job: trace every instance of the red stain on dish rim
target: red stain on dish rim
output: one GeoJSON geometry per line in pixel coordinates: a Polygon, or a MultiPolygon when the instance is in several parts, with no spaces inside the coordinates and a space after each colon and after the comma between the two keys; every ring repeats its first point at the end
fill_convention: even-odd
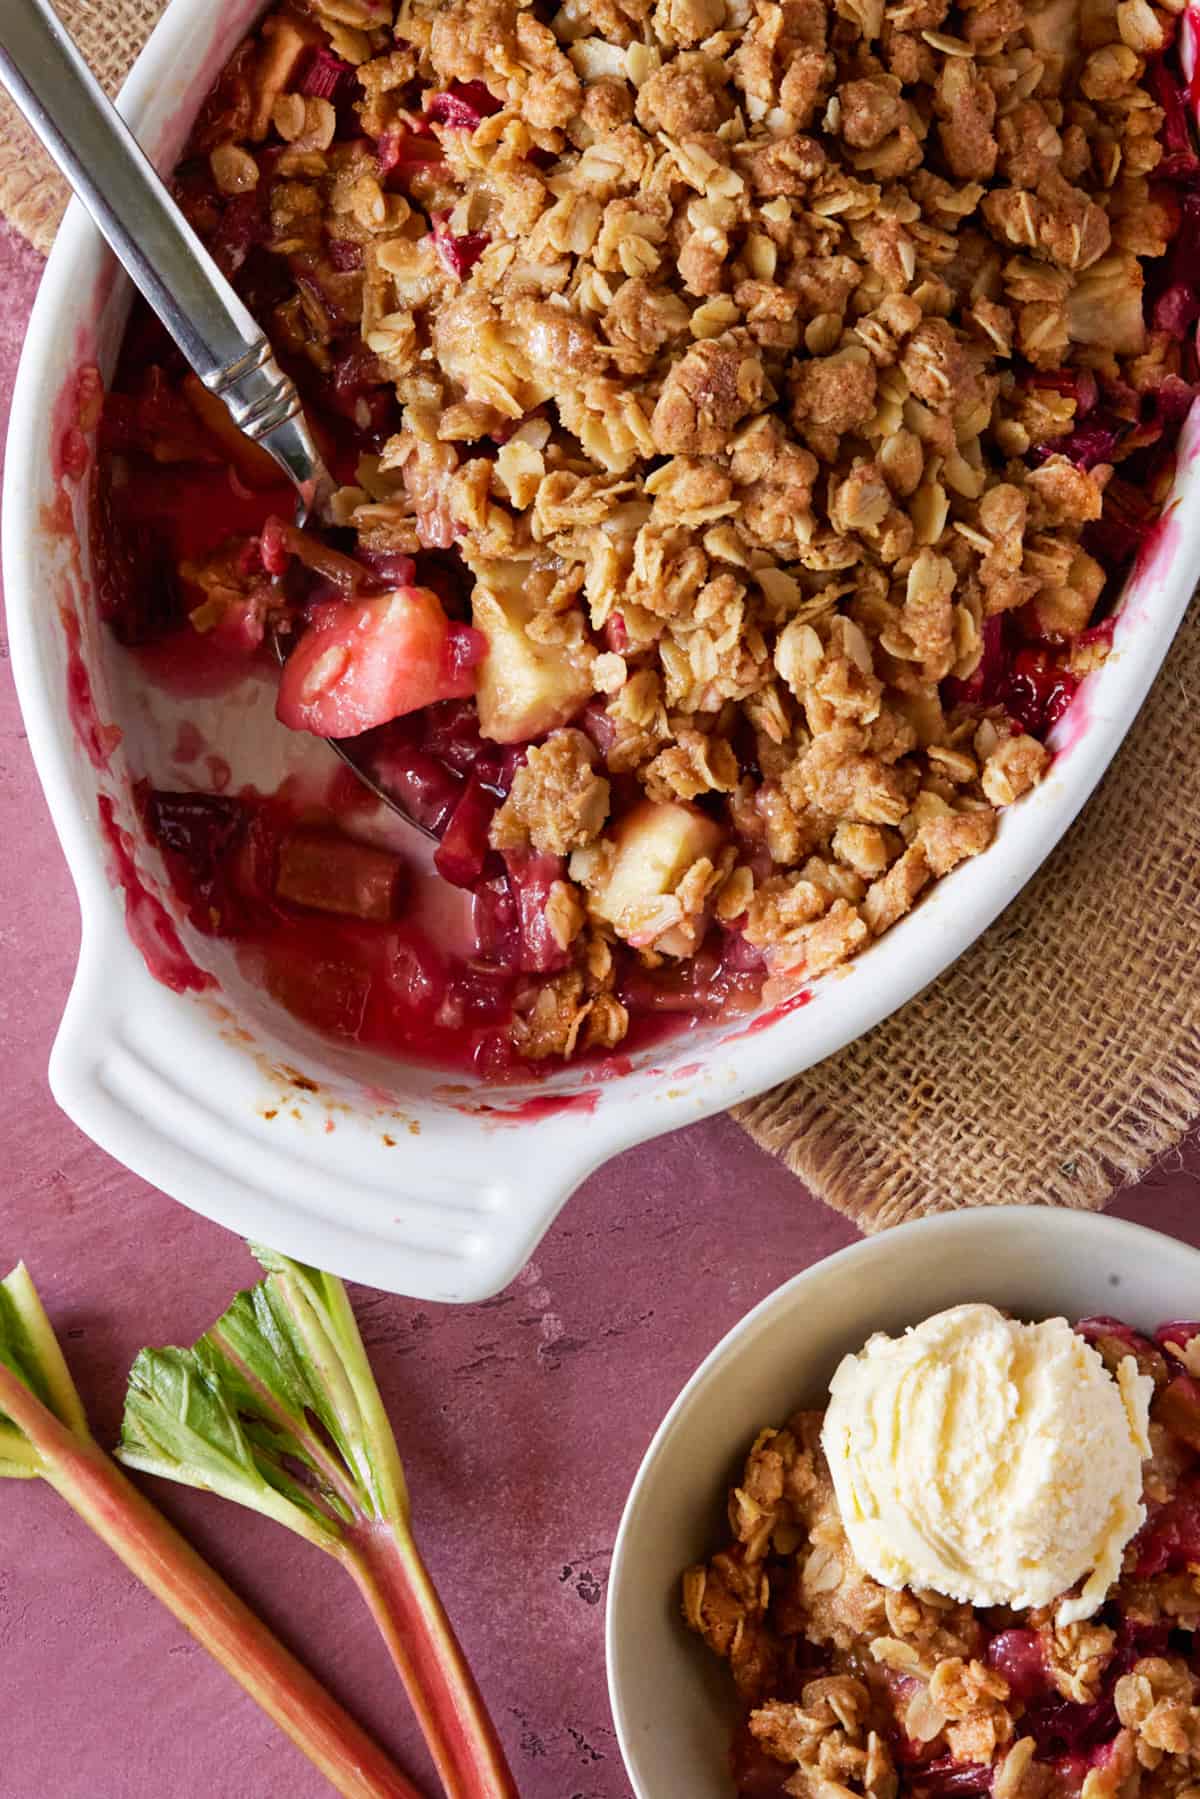
{"type": "MultiPolygon", "coordinates": [[[[1176,515],[1180,502],[1177,498],[1162,512],[1152,527],[1138,554],[1131,579],[1138,582],[1164,578],[1179,546],[1181,528],[1176,515]]],[[[1192,449],[1191,460],[1200,452],[1200,442],[1192,449]]]]}
{"type": "Polygon", "coordinates": [[[117,823],[113,799],[101,794],[97,799],[101,833],[109,849],[110,879],[124,891],[126,927],[130,938],[143,957],[151,975],[175,992],[202,992],[216,987],[215,978],[197,966],[184,948],[175,925],[160,899],[147,888],[133,857],[133,837],[117,823]]]}
{"type": "MultiPolygon", "coordinates": [[[[100,830],[108,850],[110,879],[124,891],[126,930],[152,976],[175,992],[203,992],[218,985],[213,977],[198,967],[184,948],[174,922],[160,899],[146,885],[134,860],[132,836],[117,823],[113,798],[102,793],[97,800],[100,830]]],[[[56,396],[51,417],[51,470],[56,490],[54,501],[42,509],[42,528],[50,535],[62,538],[70,546],[81,599],[86,593],[68,483],[82,484],[92,461],[86,433],[98,424],[102,388],[87,333],[81,328],[76,341],[76,365],[56,396]]],[[[78,739],[95,769],[105,772],[122,735],[119,726],[102,723],[96,707],[90,675],[81,655],[81,626],[69,585],[58,610],[67,648],[67,710],[78,739]]]]}
{"type": "Polygon", "coordinates": [[[123,738],[120,726],[102,723],[96,707],[89,674],[80,652],[81,627],[76,613],[63,604],[59,614],[67,644],[67,704],[68,714],[77,736],[94,767],[102,772],[108,769],[112,754],[123,738]]]}
{"type": "MultiPolygon", "coordinates": [[[[41,521],[44,532],[64,541],[70,552],[80,600],[86,596],[89,587],[83,576],[68,484],[80,485],[85,479],[92,459],[86,434],[98,425],[103,392],[98,371],[87,357],[88,336],[81,328],[76,343],[77,364],[60,389],[51,412],[51,470],[56,489],[54,501],[42,509],[41,521]]],[[[117,725],[104,723],[97,712],[90,675],[81,653],[81,627],[69,581],[58,609],[67,647],[67,712],[77,736],[93,767],[105,772],[123,733],[117,725]]]]}
{"type": "Polygon", "coordinates": [[[600,1094],[594,1091],[532,1097],[512,1107],[501,1107],[483,1103],[457,1108],[473,1115],[480,1116],[492,1124],[507,1124],[529,1123],[565,1112],[593,1113],[598,1105],[600,1094]]]}
{"type": "Polygon", "coordinates": [[[758,1034],[791,1013],[809,1004],[813,997],[812,990],[805,988],[756,1017],[746,1026],[725,1036],[723,1040],[726,1044],[758,1034]]]}
{"type": "Polygon", "coordinates": [[[102,381],[91,357],[89,334],[81,328],[77,335],[75,366],[60,388],[51,410],[51,472],[56,484],[68,478],[77,482],[82,481],[92,460],[86,434],[98,425],[102,394],[102,381]]]}
{"type": "Polygon", "coordinates": [[[1200,111],[1200,18],[1197,7],[1190,6],[1183,12],[1182,27],[1189,41],[1186,47],[1192,61],[1192,66],[1187,89],[1188,100],[1194,112],[1200,111]]]}

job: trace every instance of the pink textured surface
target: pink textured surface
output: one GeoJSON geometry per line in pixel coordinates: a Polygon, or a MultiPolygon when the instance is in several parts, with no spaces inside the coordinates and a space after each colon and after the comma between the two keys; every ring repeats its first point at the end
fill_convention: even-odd
{"type": "MultiPolygon", "coordinates": [[[[443,1309],[358,1291],[359,1313],[408,1466],[422,1543],[505,1738],[524,1799],[625,1799],[627,1792],[605,1698],[602,1594],[624,1495],[649,1437],[690,1370],[732,1323],[782,1280],[855,1235],[722,1118],[624,1156],[587,1182],[515,1285],[482,1307],[443,1309]]],[[[187,1213],[113,1163],[56,1113],[44,1080],[49,1046],[74,963],[76,907],[26,750],[11,683],[0,679],[0,928],[6,978],[0,991],[0,1130],[7,1170],[0,1196],[0,1260],[30,1262],[103,1442],[113,1440],[128,1363],[141,1343],[192,1339],[253,1274],[239,1241],[187,1213]]],[[[8,1482],[0,1491],[0,1645],[5,1706],[0,1799],[312,1799],[329,1790],[218,1669],[44,1489],[8,1482]]],[[[154,1496],[341,1697],[420,1776],[429,1774],[379,1643],[336,1568],[277,1529],[214,1500],[159,1486],[154,1496]]],[[[1115,1211],[1200,1244],[1200,1150],[1194,1137],[1183,1154],[1117,1201],[1115,1211]]],[[[5,416],[23,327],[41,267],[35,255],[0,227],[0,415],[5,416]]]]}

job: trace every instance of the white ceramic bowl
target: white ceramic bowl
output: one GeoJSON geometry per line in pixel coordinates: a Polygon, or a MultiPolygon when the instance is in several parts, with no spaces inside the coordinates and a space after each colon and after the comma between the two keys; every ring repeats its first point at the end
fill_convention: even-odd
{"type": "MultiPolygon", "coordinates": [[[[373,1285],[443,1300],[481,1299],[510,1280],[573,1188],[592,1168],[624,1147],[727,1106],[819,1061],[899,1007],[949,964],[1018,892],[1085,802],[1136,714],[1185,609],[1200,556],[1200,505],[1178,508],[1127,597],[1110,663],[1090,679],[1064,724],[1052,777],[1004,820],[994,848],[959,870],[851,970],[816,984],[810,1004],[780,1017],[696,1029],[667,1048],[637,1055],[618,1079],[577,1072],[504,1093],[332,1047],[301,1028],[239,977],[227,948],[180,928],[190,953],[220,980],[220,996],[175,993],[152,978],[126,932],[126,910],[146,925],[148,901],[128,898],[110,879],[111,847],[98,825],[102,795],[132,832],[131,777],[179,785],[168,754],[179,727],[179,705],[141,683],[129,658],[100,630],[92,604],[84,493],[54,473],[54,450],[70,411],[63,397],[76,367],[93,360],[110,370],[128,305],[128,287],[77,206],[65,221],[35,304],[13,406],[3,507],[3,553],[13,665],[32,749],[83,911],[81,958],[49,1071],[58,1103],[96,1142],[180,1201],[234,1228],[373,1285]],[[72,723],[66,692],[86,674],[99,717],[124,735],[105,768],[93,766],[72,723]],[[79,631],[79,658],[73,659],[63,618],[79,631]]],[[[259,0],[173,0],[124,89],[123,108],[160,168],[173,164],[204,91],[259,9],[259,0]]],[[[250,683],[230,699],[184,708],[233,765],[234,778],[265,786],[295,760],[330,755],[275,726],[266,687],[250,683]]],[[[158,852],[136,844],[137,883],[152,895],[163,892],[158,852]]],[[[1194,483],[1195,417],[1185,431],[1178,496],[1194,483]]]]}
{"type": "Polygon", "coordinates": [[[780,1424],[801,1404],[821,1405],[838,1360],[878,1329],[893,1333],[952,1304],[985,1300],[1029,1319],[1110,1313],[1143,1328],[1200,1312],[1200,1253],[1158,1233],[1095,1214],[1007,1207],[961,1213],[905,1227],[846,1249],[794,1278],[759,1305],[720,1342],[682,1391],[653,1440],[629,1496],[611,1565],[607,1619],[608,1680],[615,1725],[636,1799],[733,1799],[726,1761],[735,1712],[728,1670],[682,1624],[679,1612],[680,1574],[725,1543],[727,1491],[761,1425],[780,1424]]]}

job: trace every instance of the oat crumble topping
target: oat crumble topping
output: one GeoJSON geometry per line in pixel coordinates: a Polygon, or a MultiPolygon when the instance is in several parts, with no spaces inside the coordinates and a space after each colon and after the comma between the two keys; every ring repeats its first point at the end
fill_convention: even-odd
{"type": "MultiPolygon", "coordinates": [[[[1164,154],[1161,67],[1179,5],[938,0],[404,0],[312,0],[274,11],[236,55],[201,118],[179,181],[186,207],[312,392],[334,392],[342,419],[336,542],[346,556],[455,562],[459,602],[487,643],[474,696],[483,742],[516,751],[493,792],[488,842],[512,879],[539,857],[552,945],[515,994],[512,1035],[520,1054],[541,1058],[625,1035],[621,969],[632,956],[644,977],[734,939],[778,994],[856,956],[956,865],[988,849],[1000,810],[1032,791],[1049,765],[1042,736],[1106,646],[1093,626],[1170,472],[1164,456],[1133,486],[1120,464],[1171,436],[1192,396],[1181,341],[1144,302],[1147,260],[1165,256],[1178,207],[1156,174],[1164,154]]],[[[856,1728],[854,1696],[815,1698],[804,1723],[842,1787],[884,1792],[886,1752],[856,1728]]],[[[185,571],[196,630],[217,629],[262,590],[251,537],[193,559],[185,571]]],[[[265,605],[287,611],[284,574],[308,553],[288,544],[265,605]]],[[[964,1733],[990,1712],[966,1662],[975,1711],[946,1711],[964,1733]]]]}

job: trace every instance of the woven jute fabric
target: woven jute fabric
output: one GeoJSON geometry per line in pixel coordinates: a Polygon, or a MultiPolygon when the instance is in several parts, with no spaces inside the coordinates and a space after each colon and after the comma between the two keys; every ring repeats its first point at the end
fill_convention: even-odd
{"type": "MultiPolygon", "coordinates": [[[[871,1231],[935,1210],[1027,1200],[1095,1209],[1175,1145],[1200,1111],[1200,608],[1194,606],[1131,737],[1081,819],[1020,898],[949,972],[897,1014],[843,1052],[735,1113],[752,1138],[782,1159],[823,1199],[871,1231]]],[[[0,111],[0,211],[42,250],[49,246],[65,205],[65,188],[18,119],[0,111]]],[[[116,88],[161,10],[160,0],[57,0],[61,14],[106,86],[116,88]]],[[[852,978],[869,981],[869,959],[852,978]]]]}
{"type": "MultiPolygon", "coordinates": [[[[0,212],[40,250],[48,251],[69,198],[68,188],[6,96],[0,95],[0,212]]],[[[116,92],[164,7],[166,0],[54,0],[55,8],[74,37],[90,67],[109,91],[116,92]]]]}

